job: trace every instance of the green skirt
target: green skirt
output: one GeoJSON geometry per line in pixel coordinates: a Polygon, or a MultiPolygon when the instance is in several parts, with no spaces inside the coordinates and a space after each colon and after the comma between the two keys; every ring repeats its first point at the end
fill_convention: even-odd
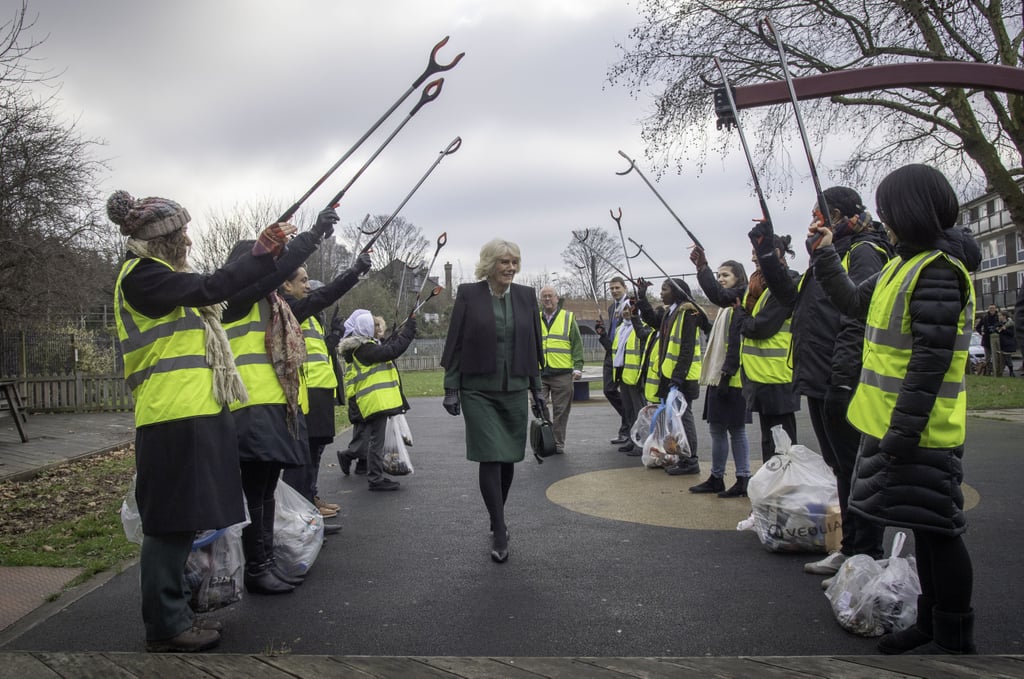
{"type": "Polygon", "coordinates": [[[497,462],[514,463],[524,460],[527,437],[529,412],[528,389],[506,392],[478,391],[462,389],[461,394],[461,405],[465,424],[467,459],[477,462],[497,462]]]}

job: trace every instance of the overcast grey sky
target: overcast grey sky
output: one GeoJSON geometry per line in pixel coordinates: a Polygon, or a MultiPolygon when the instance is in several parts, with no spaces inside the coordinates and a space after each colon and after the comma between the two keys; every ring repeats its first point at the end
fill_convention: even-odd
{"type": "MultiPolygon", "coordinates": [[[[616,176],[628,166],[616,151],[629,153],[653,182],[656,177],[644,161],[639,122],[653,104],[649,96],[634,100],[623,88],[607,86],[606,71],[619,57],[615,47],[638,21],[635,6],[626,0],[383,0],[376,2],[329,0],[176,0],[172,2],[30,0],[30,15],[39,15],[30,37],[46,41],[31,54],[47,68],[62,72],[61,110],[86,135],[107,141],[101,152],[112,168],[103,189],[125,189],[137,196],[162,195],[184,204],[193,216],[193,229],[202,229],[209,210],[226,210],[240,201],[269,198],[288,204],[304,192],[422,73],[432,46],[447,34],[451,39],[438,58],[445,63],[464,50],[464,60],[445,76],[443,93],[414,117],[349,192],[338,209],[343,223],[359,222],[366,213],[389,214],[456,135],[463,139],[462,148],[442,162],[401,213],[432,242],[445,230],[449,240],[438,261],[452,261],[458,278],[470,280],[481,244],[496,236],[515,241],[522,247],[524,273],[565,271],[560,255],[577,227],[606,227],[617,237],[608,209],[622,207],[624,233],[642,243],[670,273],[692,273],[684,233],[637,175],[616,176]]],[[[705,244],[712,264],[731,257],[749,262],[748,224],[759,212],[738,142],[727,158],[713,158],[702,173],[671,174],[656,182],[659,192],[705,244]]],[[[409,111],[419,95],[415,93],[309,201],[316,210],[326,204],[409,111]]],[[[809,182],[797,180],[793,196],[774,196],[771,206],[778,230],[801,236],[814,198],[809,182]]],[[[656,275],[652,265],[635,260],[634,274],[656,275]]],[[[17,0],[0,0],[7,20],[19,6],[17,0]]]]}

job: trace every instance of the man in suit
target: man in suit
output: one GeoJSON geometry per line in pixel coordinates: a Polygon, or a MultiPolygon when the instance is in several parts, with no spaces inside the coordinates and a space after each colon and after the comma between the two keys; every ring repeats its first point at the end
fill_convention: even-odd
{"type": "Polygon", "coordinates": [[[603,364],[603,393],[608,401],[620,416],[620,425],[616,437],[610,440],[611,444],[621,445],[620,452],[627,452],[632,446],[629,437],[629,433],[633,423],[628,418],[620,392],[620,384],[614,379],[612,345],[618,326],[622,321],[622,308],[627,302],[625,281],[617,275],[609,281],[609,290],[614,301],[608,308],[609,325],[607,329],[599,322],[595,329],[599,337],[599,341],[606,351],[603,364]]]}

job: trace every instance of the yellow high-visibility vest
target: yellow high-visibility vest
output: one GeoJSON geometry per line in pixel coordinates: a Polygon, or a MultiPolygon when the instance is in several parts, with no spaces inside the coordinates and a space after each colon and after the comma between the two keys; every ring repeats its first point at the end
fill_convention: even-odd
{"type": "MultiPolygon", "coordinates": [[[[750,381],[763,384],[778,384],[792,382],[792,367],[788,359],[791,347],[792,337],[790,329],[791,316],[775,334],[768,338],[762,339],[743,338],[741,344],[741,364],[743,372],[750,381]]],[[[750,315],[755,318],[764,307],[771,293],[766,289],[757,301],[750,315]]],[[[744,301],[749,291],[744,296],[744,301]]]]}
{"type": "MultiPolygon", "coordinates": [[[[122,265],[115,288],[116,326],[124,364],[124,375],[135,402],[134,414],[136,427],[193,417],[212,415],[220,412],[223,406],[213,398],[213,372],[206,359],[205,327],[197,308],[179,307],[159,318],[151,318],[134,309],[124,297],[121,286],[124,279],[142,260],[134,257],[122,265]]],[[[161,260],[150,258],[172,270],[173,266],[161,260]]]]}
{"type": "MultiPolygon", "coordinates": [[[[347,362],[344,379],[346,396],[349,401],[354,399],[361,415],[365,419],[377,413],[393,410],[403,406],[400,377],[396,365],[391,361],[366,365],[360,362],[353,352],[351,361],[347,362]]],[[[370,342],[377,343],[376,339],[370,342]]]]}
{"type": "MultiPolygon", "coordinates": [[[[249,394],[249,401],[244,405],[237,402],[230,406],[232,411],[255,405],[266,405],[287,404],[286,396],[266,351],[266,330],[271,314],[269,302],[264,298],[255,303],[245,317],[223,325],[232,349],[236,366],[249,394]]],[[[304,413],[308,412],[308,390],[305,377],[305,371],[300,369],[299,405],[304,413]]]]}
{"type": "Polygon", "coordinates": [[[572,313],[561,309],[553,316],[550,329],[545,321],[541,312],[541,320],[542,344],[547,367],[558,369],[573,369],[573,362],[570,332],[574,318],[572,313]]]}
{"type": "Polygon", "coordinates": [[[301,324],[307,353],[305,366],[307,386],[309,388],[334,389],[338,387],[337,377],[332,366],[323,333],[323,328],[315,316],[310,316],[301,324]]]}
{"type": "Polygon", "coordinates": [[[931,262],[943,258],[952,263],[962,278],[969,297],[960,314],[952,361],[946,371],[938,394],[920,438],[920,446],[928,448],[949,448],[962,445],[965,439],[966,417],[965,377],[975,304],[974,291],[967,270],[960,261],[937,250],[917,254],[906,261],[898,256],[890,260],[880,272],[867,314],[863,356],[863,366],[859,384],[851,400],[847,415],[851,424],[864,434],[880,439],[887,433],[895,406],[910,362],[913,340],[911,332],[910,301],[922,270],[931,262]]]}

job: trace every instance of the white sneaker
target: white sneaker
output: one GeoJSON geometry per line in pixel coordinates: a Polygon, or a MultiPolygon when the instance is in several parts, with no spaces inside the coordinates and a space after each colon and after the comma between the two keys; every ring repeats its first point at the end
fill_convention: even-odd
{"type": "Polygon", "coordinates": [[[820,575],[834,575],[842,564],[849,558],[841,552],[837,551],[831,553],[826,557],[820,561],[804,564],[804,572],[820,575]]]}
{"type": "Polygon", "coordinates": [[[835,576],[822,580],[821,584],[822,590],[827,590],[832,584],[834,582],[835,576]]]}

